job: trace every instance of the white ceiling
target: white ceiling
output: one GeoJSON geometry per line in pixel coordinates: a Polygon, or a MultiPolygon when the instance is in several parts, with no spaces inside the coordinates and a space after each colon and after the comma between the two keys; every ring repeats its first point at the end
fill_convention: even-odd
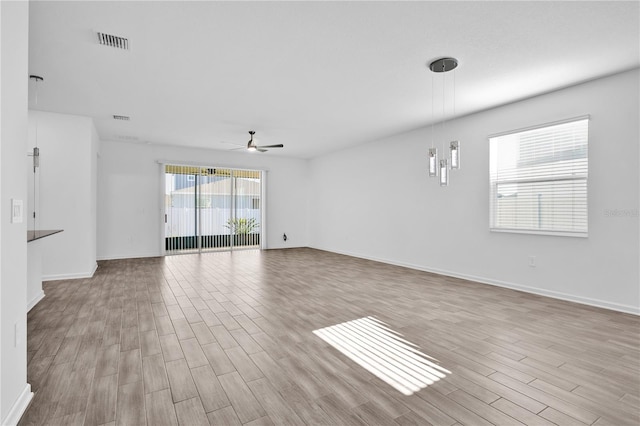
{"type": "MultiPolygon", "coordinates": [[[[101,139],[228,150],[248,140],[247,130],[256,130],[260,144],[286,144],[283,150],[273,150],[266,154],[307,158],[431,124],[431,74],[426,63],[441,56],[454,56],[461,62],[456,72],[456,114],[464,115],[631,68],[640,66],[639,2],[169,2],[30,2],[30,73],[43,76],[35,106],[34,81],[30,81],[30,108],[93,117],[101,139]],[[121,51],[97,44],[96,30],[129,38],[131,51],[121,51]],[[114,114],[132,116],[129,122],[112,120],[114,114]]],[[[441,80],[436,80],[435,119],[440,120],[442,112],[441,80]]]]}

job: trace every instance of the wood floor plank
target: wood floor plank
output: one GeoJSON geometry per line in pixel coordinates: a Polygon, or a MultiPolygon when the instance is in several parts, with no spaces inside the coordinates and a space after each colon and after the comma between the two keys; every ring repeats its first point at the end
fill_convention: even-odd
{"type": "Polygon", "coordinates": [[[143,357],[144,357],[161,353],[160,341],[156,332],[155,329],[145,331],[140,331],[140,341],[141,353],[143,357]]]}
{"type": "Polygon", "coordinates": [[[242,314],[234,317],[234,318],[248,334],[252,334],[261,333],[262,331],[246,314],[242,314]]]}
{"type": "Polygon", "coordinates": [[[173,401],[177,402],[199,396],[196,388],[186,361],[182,359],[177,360],[166,363],[166,368],[172,394],[173,401]]]}
{"type": "Polygon", "coordinates": [[[278,392],[270,383],[266,378],[261,378],[247,383],[253,394],[267,413],[269,417],[275,424],[292,425],[298,425],[304,423],[289,406],[278,392]]]}
{"type": "Polygon", "coordinates": [[[215,337],[220,346],[224,349],[228,349],[233,348],[238,346],[238,344],[228,331],[223,325],[218,325],[210,327],[211,332],[215,337]]]}
{"type": "Polygon", "coordinates": [[[487,404],[489,404],[501,398],[498,395],[466,378],[460,375],[453,374],[443,379],[451,383],[460,389],[464,389],[465,392],[473,396],[487,404]]]}
{"type": "Polygon", "coordinates": [[[119,386],[117,399],[118,401],[116,413],[116,425],[146,425],[145,399],[142,381],[137,381],[119,386]]]}
{"type": "Polygon", "coordinates": [[[274,422],[271,420],[269,416],[265,416],[260,418],[259,418],[246,423],[245,422],[245,426],[274,426],[274,422]]]}
{"type": "Polygon", "coordinates": [[[206,413],[223,408],[231,404],[210,365],[207,365],[192,369],[192,375],[203,406],[206,413]]]}
{"type": "Polygon", "coordinates": [[[527,394],[519,392],[517,390],[503,384],[490,378],[478,374],[459,365],[456,369],[460,374],[477,384],[502,397],[536,414],[548,407],[543,403],[531,397],[527,394]]]}
{"type": "Polygon", "coordinates": [[[152,303],[152,311],[155,318],[156,316],[156,320],[157,322],[157,317],[167,316],[169,315],[165,305],[161,302],[157,302],[159,303],[152,303]]]}
{"type": "Polygon", "coordinates": [[[61,417],[57,417],[51,420],[50,424],[54,425],[75,426],[82,426],[84,422],[85,414],[84,412],[77,412],[65,415],[61,417]]]}
{"type": "Polygon", "coordinates": [[[258,379],[264,376],[262,372],[240,346],[224,350],[238,372],[246,382],[258,379]]]}
{"type": "Polygon", "coordinates": [[[201,346],[216,342],[216,340],[209,328],[204,322],[199,322],[190,325],[198,341],[201,346]]]}
{"type": "Polygon", "coordinates": [[[245,423],[267,415],[266,411],[257,400],[238,372],[234,372],[218,376],[219,381],[231,403],[240,421],[245,423]]]}
{"type": "Polygon", "coordinates": [[[430,391],[428,388],[418,393],[419,397],[442,410],[449,416],[461,423],[465,424],[482,425],[490,426],[491,422],[485,419],[471,410],[472,406],[468,408],[458,403],[453,399],[447,396],[445,396],[435,391],[430,391]]]}
{"type": "Polygon", "coordinates": [[[121,342],[120,340],[121,351],[128,351],[134,349],[139,349],[140,347],[138,328],[137,326],[127,328],[123,328],[121,334],[121,342]]]}
{"type": "Polygon", "coordinates": [[[609,402],[608,407],[603,409],[602,400],[596,401],[584,397],[578,393],[572,392],[568,392],[543,381],[539,379],[532,381],[529,385],[574,405],[588,410],[599,416],[606,416],[611,419],[616,421],[621,424],[632,423],[638,420],[638,412],[627,410],[624,405],[616,401],[609,402]]]}
{"type": "Polygon", "coordinates": [[[54,417],[61,417],[79,412],[83,412],[86,408],[87,403],[95,370],[93,369],[74,370],[69,380],[67,388],[60,398],[55,412],[54,417]]]}
{"type": "Polygon", "coordinates": [[[221,323],[214,313],[209,310],[205,310],[207,311],[199,311],[199,313],[204,323],[209,327],[215,326],[217,325],[221,325],[221,323]]]}
{"type": "Polygon", "coordinates": [[[108,376],[113,375],[118,373],[118,367],[120,355],[120,344],[116,344],[107,347],[103,347],[99,350],[95,370],[96,377],[108,376]]]}
{"type": "Polygon", "coordinates": [[[121,329],[119,324],[113,324],[105,327],[103,334],[102,343],[102,347],[106,347],[120,344],[121,336],[121,329]]]}
{"type": "Polygon", "coordinates": [[[53,362],[54,365],[69,362],[74,362],[82,341],[82,336],[74,335],[69,337],[65,337],[62,341],[61,344],[56,353],[53,362]]]}
{"type": "Polygon", "coordinates": [[[175,334],[170,334],[166,335],[163,335],[159,337],[161,348],[165,361],[168,362],[184,358],[184,355],[180,344],[175,334]]]}
{"type": "Polygon", "coordinates": [[[242,425],[232,406],[227,406],[227,407],[216,410],[207,414],[208,419],[210,424],[213,425],[241,426],[242,425]]]}
{"type": "Polygon", "coordinates": [[[140,381],[143,379],[142,374],[142,362],[139,349],[135,349],[120,353],[119,372],[119,385],[140,381]]]}
{"type": "Polygon", "coordinates": [[[234,339],[244,350],[249,355],[264,351],[263,349],[244,329],[240,328],[240,329],[231,330],[230,333],[234,339]]]}
{"type": "Polygon", "coordinates": [[[188,321],[184,318],[179,318],[177,319],[171,319],[178,339],[181,340],[193,338],[196,337],[192,330],[188,321]]]}
{"type": "Polygon", "coordinates": [[[303,420],[306,424],[313,425],[322,425],[331,424],[331,420],[318,404],[314,402],[314,399],[309,399],[304,396],[299,388],[294,385],[294,386],[280,390],[281,395],[291,409],[295,411],[299,418],[303,420]]]}
{"type": "Polygon", "coordinates": [[[440,425],[496,423],[549,426],[553,423],[627,426],[640,423],[640,317],[370,261],[309,249],[219,252],[179,256],[101,261],[93,278],[44,282],[45,297],[27,315],[27,378],[36,393],[20,424],[176,424],[180,421],[219,424],[312,424],[360,425],[399,424],[440,425]],[[451,373],[408,397],[314,334],[313,330],[365,317],[377,319],[451,373]]]}
{"type": "Polygon", "coordinates": [[[487,404],[459,389],[447,395],[447,397],[469,410],[495,425],[519,425],[523,426],[524,424],[516,419],[505,414],[501,411],[487,404]]]}
{"type": "Polygon", "coordinates": [[[515,361],[498,353],[488,353],[487,357],[525,373],[529,376],[549,381],[549,382],[566,390],[570,391],[576,387],[577,385],[563,378],[563,374],[556,371],[558,368],[548,366],[549,369],[545,368],[540,369],[531,364],[531,360],[527,360],[529,363],[524,363],[520,361],[515,361]]]}
{"type": "Polygon", "coordinates": [[[402,398],[402,401],[410,410],[430,424],[437,425],[453,425],[457,421],[452,417],[450,416],[448,412],[444,411],[438,407],[424,400],[416,395],[412,395],[408,397],[402,398]]]}
{"type": "Polygon", "coordinates": [[[31,389],[34,393],[38,391],[46,379],[48,374],[48,371],[52,363],[54,356],[50,356],[31,360],[28,365],[27,372],[27,382],[31,385],[31,389]]]}
{"type": "Polygon", "coordinates": [[[503,398],[501,398],[491,403],[491,405],[511,417],[526,425],[549,426],[553,426],[554,424],[537,415],[536,415],[525,409],[503,398]]]}
{"type": "Polygon", "coordinates": [[[574,418],[554,409],[554,408],[549,407],[538,414],[540,418],[541,417],[557,425],[568,426],[584,426],[586,423],[581,422],[574,418]]]}
{"type": "Polygon", "coordinates": [[[39,392],[43,400],[43,403],[53,403],[57,404],[69,385],[72,372],[72,363],[67,363],[50,366],[47,376],[43,383],[39,392]]]}
{"type": "Polygon", "coordinates": [[[176,403],[175,406],[176,413],[178,420],[178,424],[184,426],[205,425],[209,422],[199,397],[195,397],[176,403]]]}
{"type": "Polygon", "coordinates": [[[541,402],[557,410],[566,414],[587,424],[591,424],[597,420],[599,416],[587,410],[567,402],[550,394],[506,376],[501,373],[495,373],[490,376],[491,379],[500,383],[541,402]]]}
{"type": "MultiPolygon", "coordinates": [[[[158,336],[162,336],[170,334],[175,334],[175,330],[171,321],[170,317],[168,316],[160,316],[155,318],[155,322],[156,324],[158,336]]],[[[161,305],[164,306],[164,304],[161,305]]]]}
{"type": "Polygon", "coordinates": [[[196,309],[192,306],[188,306],[190,307],[184,307],[182,308],[184,315],[185,313],[185,318],[189,324],[195,324],[193,323],[203,322],[203,320],[196,309]]]}
{"type": "Polygon", "coordinates": [[[115,420],[116,416],[116,403],[118,391],[117,375],[96,377],[92,387],[86,412],[85,424],[90,425],[101,425],[115,420]]]}
{"type": "Polygon", "coordinates": [[[352,410],[356,416],[366,424],[368,425],[377,424],[393,425],[397,424],[394,418],[390,417],[386,412],[371,402],[368,402],[356,407],[352,410]]]}
{"type": "Polygon", "coordinates": [[[214,371],[216,375],[226,374],[231,372],[236,371],[235,367],[221,346],[216,343],[210,343],[210,344],[202,346],[203,351],[214,371]]]}
{"type": "Polygon", "coordinates": [[[640,407],[640,398],[637,397],[630,394],[625,394],[620,398],[620,402],[622,402],[626,404],[632,409],[635,407],[640,407]]]}
{"type": "Polygon", "coordinates": [[[249,356],[256,366],[260,369],[262,373],[271,383],[276,389],[281,390],[293,386],[293,381],[290,380],[284,369],[279,366],[265,351],[259,351],[261,352],[254,353],[249,356]]]}
{"type": "Polygon", "coordinates": [[[145,394],[145,403],[147,419],[149,425],[168,426],[177,426],[178,424],[174,404],[171,397],[171,393],[169,389],[165,389],[154,392],[145,394]]]}
{"type": "Polygon", "coordinates": [[[161,354],[157,354],[142,358],[143,374],[145,393],[150,393],[169,388],[169,384],[164,360],[161,354]]]}
{"type": "Polygon", "coordinates": [[[208,361],[199,343],[196,338],[190,338],[192,339],[181,340],[180,343],[183,352],[188,365],[191,369],[202,366],[208,365],[208,361]]]}
{"type": "Polygon", "coordinates": [[[145,313],[138,312],[139,317],[138,321],[139,325],[139,332],[141,333],[146,331],[155,330],[156,328],[154,319],[153,314],[149,312],[145,313]]]}
{"type": "Polygon", "coordinates": [[[329,394],[317,399],[316,402],[327,414],[331,419],[331,423],[339,425],[358,426],[367,425],[361,418],[354,415],[349,406],[344,403],[340,398],[333,394],[329,394]]]}
{"type": "Polygon", "coordinates": [[[96,354],[101,346],[101,341],[90,338],[88,336],[84,336],[82,341],[75,360],[73,365],[73,369],[76,370],[91,369],[95,368],[97,360],[96,354]]]}

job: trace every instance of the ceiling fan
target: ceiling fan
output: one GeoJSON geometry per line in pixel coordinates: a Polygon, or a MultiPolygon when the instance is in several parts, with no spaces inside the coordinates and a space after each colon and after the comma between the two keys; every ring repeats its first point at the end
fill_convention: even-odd
{"type": "Polygon", "coordinates": [[[284,146],[283,144],[267,145],[260,146],[256,145],[254,139],[255,131],[249,131],[250,136],[250,140],[248,141],[246,149],[251,152],[257,151],[260,152],[265,152],[269,150],[265,148],[283,148],[284,146]]]}

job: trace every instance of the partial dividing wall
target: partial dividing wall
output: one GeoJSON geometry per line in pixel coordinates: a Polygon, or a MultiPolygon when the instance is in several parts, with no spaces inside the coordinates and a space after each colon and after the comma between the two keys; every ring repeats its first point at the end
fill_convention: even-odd
{"type": "Polygon", "coordinates": [[[0,425],[16,424],[33,395],[27,382],[26,341],[27,319],[27,250],[26,235],[27,225],[26,216],[27,180],[24,166],[27,150],[28,116],[28,2],[13,2],[1,1],[0,6],[0,49],[1,53],[0,86],[1,97],[0,114],[0,242],[0,425]],[[20,224],[12,218],[12,200],[21,200],[24,207],[20,224]]]}
{"type": "MultiPolygon", "coordinates": [[[[40,150],[40,176],[36,185],[36,227],[40,229],[64,229],[62,233],[47,238],[42,241],[42,271],[44,280],[90,277],[96,269],[96,216],[97,154],[99,139],[92,119],[88,117],[35,111],[29,111],[30,137],[29,147],[35,146],[37,124],[37,143],[40,150]]],[[[33,188],[29,188],[29,211],[32,211],[33,199],[33,188]]],[[[34,222],[29,218],[30,229],[34,222]]]]}
{"type": "Polygon", "coordinates": [[[425,128],[311,160],[310,193],[310,246],[317,248],[387,262],[629,312],[640,313],[639,238],[639,73],[637,69],[458,119],[448,126],[462,143],[462,169],[450,173],[450,187],[440,188],[436,179],[427,177],[426,151],[431,142],[431,128],[425,128]],[[589,141],[589,238],[582,238],[496,233],[489,232],[489,135],[578,116],[591,115],[589,141]],[[536,267],[529,266],[529,256],[535,256],[536,267]]]}
{"type": "Polygon", "coordinates": [[[307,161],[255,153],[233,152],[104,141],[101,146],[98,164],[98,259],[161,256],[163,208],[161,190],[161,166],[157,161],[166,161],[170,163],[266,170],[266,194],[267,248],[299,247],[308,245],[307,230],[307,161]],[[286,242],[281,238],[284,232],[289,237],[286,242]]]}

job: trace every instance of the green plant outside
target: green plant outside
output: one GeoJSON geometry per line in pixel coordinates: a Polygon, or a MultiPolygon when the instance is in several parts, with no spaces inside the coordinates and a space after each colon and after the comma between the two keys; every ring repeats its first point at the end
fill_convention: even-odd
{"type": "Polygon", "coordinates": [[[255,218],[235,218],[228,220],[225,226],[232,231],[234,235],[246,235],[254,232],[259,226],[259,224],[255,218]]]}

